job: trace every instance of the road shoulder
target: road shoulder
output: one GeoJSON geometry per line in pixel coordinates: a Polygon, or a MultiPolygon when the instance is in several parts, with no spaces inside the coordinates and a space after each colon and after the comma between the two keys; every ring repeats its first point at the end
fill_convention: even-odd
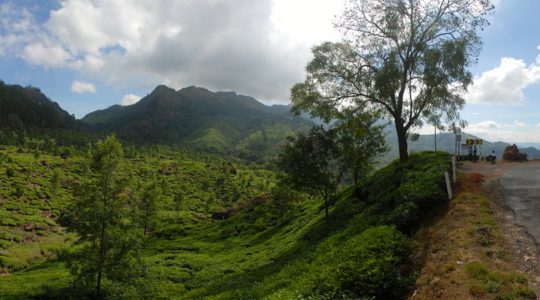
{"type": "Polygon", "coordinates": [[[484,183],[487,178],[478,173],[460,173],[455,198],[450,203],[446,213],[421,229],[415,237],[417,243],[416,260],[422,265],[416,284],[417,288],[411,299],[536,299],[534,288],[535,278],[515,261],[514,246],[507,238],[513,233],[507,230],[505,223],[500,220],[503,214],[499,215],[497,201],[493,201],[484,183]]]}

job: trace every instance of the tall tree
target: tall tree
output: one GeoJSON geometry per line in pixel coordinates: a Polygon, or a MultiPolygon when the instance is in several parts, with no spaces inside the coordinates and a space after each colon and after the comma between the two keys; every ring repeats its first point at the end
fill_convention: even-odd
{"type": "Polygon", "coordinates": [[[95,283],[95,298],[99,300],[102,296],[102,281],[103,277],[113,280],[120,280],[124,281],[138,275],[140,260],[138,253],[140,239],[134,229],[133,222],[130,218],[131,210],[128,204],[128,195],[119,173],[119,167],[123,159],[123,153],[121,145],[114,136],[110,136],[103,140],[98,141],[94,149],[88,152],[87,163],[88,168],[85,180],[82,184],[77,194],[79,195],[69,209],[72,225],[70,229],[78,233],[82,248],[76,255],[71,263],[72,272],[77,276],[77,281],[84,286],[90,287],[95,283]]]}
{"type": "Polygon", "coordinates": [[[307,75],[305,81],[294,86],[291,91],[294,112],[308,111],[313,115],[328,120],[341,117],[341,110],[345,108],[366,112],[377,112],[393,121],[398,136],[400,161],[408,159],[407,136],[412,128],[421,127],[424,121],[443,117],[449,122],[460,119],[459,112],[465,102],[462,95],[472,82],[472,76],[468,69],[476,59],[482,44],[477,32],[488,25],[488,16],[494,7],[489,0],[350,0],[337,25],[344,32],[344,42],[326,42],[313,48],[314,59],[306,66],[307,75]]]}

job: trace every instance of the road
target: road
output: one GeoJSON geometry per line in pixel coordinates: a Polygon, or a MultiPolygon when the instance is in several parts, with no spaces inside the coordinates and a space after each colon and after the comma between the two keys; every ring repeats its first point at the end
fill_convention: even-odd
{"type": "Polygon", "coordinates": [[[536,163],[524,163],[520,164],[512,164],[512,167],[506,168],[503,171],[499,179],[499,183],[501,198],[505,205],[513,211],[516,223],[525,227],[527,231],[534,239],[536,244],[540,244],[540,164],[536,163]]]}

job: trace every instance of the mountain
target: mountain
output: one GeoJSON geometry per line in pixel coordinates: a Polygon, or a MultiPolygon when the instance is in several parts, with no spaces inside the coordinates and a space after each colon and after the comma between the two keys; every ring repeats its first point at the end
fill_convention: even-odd
{"type": "Polygon", "coordinates": [[[290,115],[289,106],[281,105],[267,106],[250,97],[239,95],[234,92],[213,92],[204,88],[192,86],[177,91],[161,84],[139,102],[129,106],[112,106],[106,109],[93,112],[85,116],[81,121],[99,130],[117,133],[120,137],[139,143],[161,143],[185,146],[197,150],[237,154],[244,158],[255,159],[269,155],[274,155],[287,136],[312,125],[310,121],[290,115]]]}
{"type": "MultiPolygon", "coordinates": [[[[494,151],[497,158],[501,159],[504,152],[505,148],[511,144],[502,141],[494,142],[483,140],[483,145],[478,146],[477,151],[478,155],[487,155],[494,151]]],[[[409,152],[417,152],[435,149],[435,135],[421,135],[417,141],[409,141],[409,152]]],[[[436,138],[437,142],[437,150],[452,153],[455,151],[455,135],[452,133],[438,133],[436,138]]],[[[391,127],[386,127],[386,141],[389,146],[390,150],[383,158],[384,163],[398,157],[397,136],[391,127]]],[[[529,159],[540,159],[540,150],[534,147],[522,147],[518,146],[521,153],[526,153],[529,159]]],[[[462,133],[461,144],[465,143],[466,139],[480,139],[482,138],[465,133],[462,133]]],[[[461,147],[460,152],[463,156],[468,154],[468,149],[465,145],[461,147]]]]}
{"type": "Polygon", "coordinates": [[[8,85],[0,80],[0,128],[6,128],[18,130],[29,129],[41,129],[62,128],[67,129],[77,127],[77,122],[75,117],[69,114],[60,107],[57,103],[52,101],[37,88],[33,87],[24,87],[17,85],[8,85]]]}

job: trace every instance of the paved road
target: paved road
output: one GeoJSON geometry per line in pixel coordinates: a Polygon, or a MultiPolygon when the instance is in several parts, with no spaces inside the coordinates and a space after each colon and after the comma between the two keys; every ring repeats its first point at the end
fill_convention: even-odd
{"type": "Polygon", "coordinates": [[[538,245],[540,245],[540,164],[536,163],[523,163],[521,164],[512,164],[512,167],[503,171],[499,181],[502,200],[508,207],[514,211],[516,222],[525,227],[535,240],[538,245]]]}

